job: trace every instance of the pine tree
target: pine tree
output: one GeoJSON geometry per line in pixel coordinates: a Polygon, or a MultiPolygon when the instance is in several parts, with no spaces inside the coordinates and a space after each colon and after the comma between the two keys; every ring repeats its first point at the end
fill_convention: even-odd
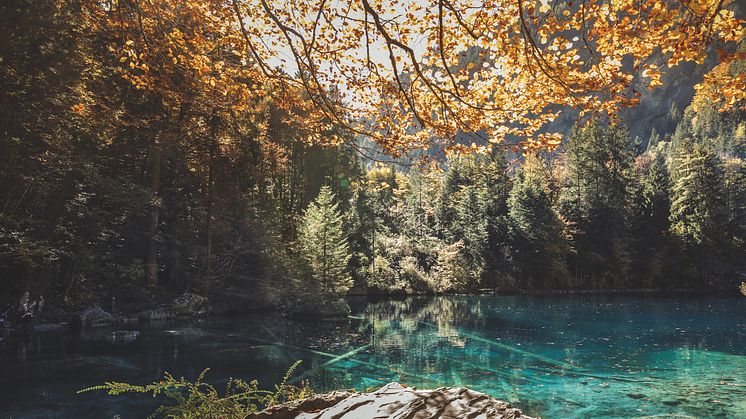
{"type": "Polygon", "coordinates": [[[512,187],[508,201],[509,207],[509,220],[511,251],[515,268],[518,272],[520,286],[530,288],[560,288],[566,285],[568,275],[565,259],[570,250],[564,231],[564,226],[554,209],[548,191],[548,187],[542,163],[536,156],[529,155],[512,187]]]}
{"type": "Polygon", "coordinates": [[[450,160],[450,165],[443,178],[436,207],[436,216],[438,229],[440,233],[447,241],[454,242],[454,235],[452,228],[456,218],[456,196],[464,182],[462,172],[463,170],[460,158],[450,160]]]}
{"type": "Polygon", "coordinates": [[[408,174],[406,180],[406,188],[401,191],[403,196],[400,197],[402,209],[398,222],[400,226],[400,231],[405,234],[411,239],[418,243],[429,241],[435,234],[435,222],[434,218],[435,206],[434,198],[437,185],[428,175],[428,173],[418,169],[412,169],[408,174]]]}
{"type": "Polygon", "coordinates": [[[629,146],[630,141],[625,128],[594,121],[588,126],[573,133],[567,146],[565,188],[562,194],[560,206],[562,215],[573,225],[576,254],[574,266],[580,287],[623,287],[630,267],[629,252],[629,239],[626,225],[632,156],[629,146]],[[593,283],[585,283],[586,278],[593,283]]]}
{"type": "Polygon", "coordinates": [[[724,186],[726,194],[727,218],[728,216],[727,226],[732,248],[738,252],[742,252],[746,250],[746,160],[736,157],[732,157],[725,160],[725,167],[724,186]]]}
{"type": "Polygon", "coordinates": [[[511,181],[508,175],[506,157],[504,151],[496,151],[489,155],[480,157],[476,184],[479,188],[485,217],[488,237],[485,252],[485,279],[489,280],[486,285],[493,287],[500,286],[505,278],[509,276],[509,264],[507,260],[508,234],[508,224],[507,220],[508,210],[507,200],[511,189],[511,181]]]}
{"type": "Polygon", "coordinates": [[[495,286],[500,282],[499,278],[507,276],[509,270],[506,258],[507,238],[507,198],[510,188],[504,153],[495,152],[488,155],[459,155],[450,159],[448,168],[443,178],[435,210],[437,231],[446,244],[462,243],[461,252],[474,275],[490,279],[490,283],[484,285],[495,286]]]}
{"type": "Polygon", "coordinates": [[[661,141],[660,135],[657,132],[655,128],[653,128],[647,143],[645,151],[647,152],[651,150],[655,149],[656,145],[661,141]]]}
{"type": "Polygon", "coordinates": [[[718,112],[710,101],[705,99],[694,102],[686,108],[681,119],[678,123],[672,141],[675,149],[681,146],[686,146],[689,142],[705,144],[716,154],[745,158],[746,154],[746,127],[743,122],[746,111],[740,110],[725,112],[718,112]]]}
{"type": "Polygon", "coordinates": [[[455,242],[461,241],[464,247],[463,252],[475,276],[475,280],[479,280],[484,268],[484,256],[488,240],[487,223],[481,197],[475,186],[465,186],[460,193],[459,198],[456,204],[456,217],[453,228],[455,242]]]}
{"type": "Polygon", "coordinates": [[[354,274],[357,275],[371,263],[377,249],[377,239],[383,229],[382,220],[376,215],[381,211],[376,211],[376,201],[374,196],[375,192],[370,190],[365,183],[355,185],[352,195],[350,208],[346,215],[346,226],[349,232],[348,238],[352,255],[350,266],[354,274]]]}
{"type": "Polygon", "coordinates": [[[723,170],[720,160],[703,145],[688,143],[678,149],[672,163],[671,177],[672,181],[670,223],[671,232],[682,244],[687,256],[686,261],[694,262],[694,267],[703,279],[707,278],[708,272],[717,259],[719,251],[722,247],[725,231],[726,220],[723,184],[723,170]]]}
{"type": "Polygon", "coordinates": [[[300,252],[309,269],[313,287],[318,290],[322,298],[337,298],[345,294],[352,285],[352,279],[348,271],[348,263],[351,257],[347,238],[343,229],[343,220],[337,205],[334,201],[335,197],[328,186],[323,186],[315,201],[310,204],[302,218],[299,231],[299,238],[300,252]]]}
{"type": "Polygon", "coordinates": [[[686,244],[693,245],[713,244],[719,241],[725,221],[724,216],[723,172],[720,160],[702,144],[695,144],[678,150],[673,162],[672,174],[671,209],[670,219],[672,233],[678,237],[686,244]]]}
{"type": "Polygon", "coordinates": [[[669,258],[667,253],[670,243],[668,232],[669,224],[670,201],[669,196],[669,174],[663,158],[653,153],[649,152],[637,157],[634,164],[635,177],[634,181],[630,214],[630,225],[632,237],[634,244],[632,253],[633,269],[639,282],[637,286],[652,286],[654,280],[662,279],[669,258]]]}

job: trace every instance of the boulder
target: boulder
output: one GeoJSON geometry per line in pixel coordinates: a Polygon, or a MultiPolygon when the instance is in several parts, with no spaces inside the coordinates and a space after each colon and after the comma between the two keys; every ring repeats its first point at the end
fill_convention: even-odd
{"type": "Polygon", "coordinates": [[[195,316],[205,314],[209,307],[209,302],[207,298],[191,292],[186,292],[175,299],[172,304],[171,308],[173,312],[180,316],[195,316]]]}
{"type": "Polygon", "coordinates": [[[417,390],[398,383],[390,383],[371,393],[334,392],[326,395],[316,396],[297,402],[288,403],[273,407],[248,417],[256,419],[312,419],[400,418],[422,419],[427,418],[468,418],[501,419],[532,418],[522,415],[520,410],[511,407],[508,403],[497,400],[488,395],[465,388],[441,388],[434,390],[417,390]]]}
{"type": "Polygon", "coordinates": [[[344,391],[336,391],[331,393],[316,395],[310,397],[302,400],[288,402],[268,408],[260,412],[249,415],[248,418],[253,419],[292,419],[305,412],[319,412],[330,407],[356,394],[354,392],[344,391]]]}
{"type": "Polygon", "coordinates": [[[86,309],[72,315],[72,323],[73,327],[80,329],[110,324],[114,322],[114,317],[109,313],[103,310],[98,304],[94,304],[94,305],[86,309]]]}

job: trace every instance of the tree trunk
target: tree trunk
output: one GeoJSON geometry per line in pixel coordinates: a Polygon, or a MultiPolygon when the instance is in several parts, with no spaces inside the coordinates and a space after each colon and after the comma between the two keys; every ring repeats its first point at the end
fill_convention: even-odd
{"type": "MultiPolygon", "coordinates": [[[[212,269],[212,171],[213,173],[212,163],[210,163],[208,170],[207,195],[206,222],[206,273],[208,277],[211,275],[212,269]]],[[[212,160],[212,151],[210,159],[212,160]]]]}
{"type": "Polygon", "coordinates": [[[156,288],[158,284],[158,245],[157,238],[159,222],[160,200],[159,196],[162,150],[160,145],[157,140],[152,151],[151,184],[151,200],[148,217],[147,226],[148,241],[146,261],[146,280],[149,287],[156,288]]]}
{"type": "MultiPolygon", "coordinates": [[[[151,152],[151,169],[150,178],[151,200],[147,222],[147,233],[148,239],[146,261],[146,282],[150,288],[155,289],[158,285],[158,274],[159,266],[158,255],[159,245],[157,236],[159,230],[162,201],[160,194],[161,182],[161,173],[164,142],[169,145],[180,138],[183,121],[187,114],[188,104],[182,103],[175,125],[171,125],[167,122],[163,124],[157,124],[156,134],[151,152]]],[[[156,108],[156,112],[162,111],[159,104],[156,108]]]]}
{"type": "Polygon", "coordinates": [[[216,139],[218,120],[218,116],[212,116],[211,121],[211,127],[208,172],[207,186],[206,231],[206,274],[209,278],[212,274],[212,261],[213,257],[212,252],[212,223],[213,213],[212,215],[213,199],[214,167],[214,160],[217,146],[216,139]]]}

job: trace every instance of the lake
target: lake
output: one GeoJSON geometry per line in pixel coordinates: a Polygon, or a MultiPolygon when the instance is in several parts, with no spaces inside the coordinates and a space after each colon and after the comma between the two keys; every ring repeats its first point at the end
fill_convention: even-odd
{"type": "Polygon", "coordinates": [[[76,418],[141,418],[158,403],[148,396],[107,396],[102,393],[75,394],[79,389],[113,379],[141,384],[160,378],[165,371],[192,379],[209,366],[208,381],[223,384],[228,377],[256,378],[264,388],[272,387],[295,360],[303,360],[295,378],[308,380],[316,391],[353,387],[362,390],[396,380],[416,387],[467,386],[510,402],[528,414],[546,418],[639,417],[671,414],[698,418],[709,417],[746,418],[746,298],[716,298],[588,295],[584,296],[478,296],[423,297],[378,300],[352,299],[352,316],[344,321],[299,321],[272,315],[224,317],[96,329],[77,334],[68,332],[40,334],[26,341],[10,340],[0,343],[0,418],[53,417],[76,418]],[[116,344],[106,339],[112,331],[124,329],[140,331],[140,336],[132,343],[116,344]]]}

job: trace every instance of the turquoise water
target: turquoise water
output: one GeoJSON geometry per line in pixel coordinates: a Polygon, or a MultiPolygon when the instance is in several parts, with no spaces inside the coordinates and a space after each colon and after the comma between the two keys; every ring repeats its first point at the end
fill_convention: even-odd
{"type": "Polygon", "coordinates": [[[369,388],[394,380],[418,387],[468,386],[512,403],[528,414],[546,418],[625,417],[663,416],[746,418],[746,308],[745,299],[581,296],[575,297],[505,297],[500,296],[416,298],[377,301],[352,300],[353,315],[344,322],[306,322],[274,316],[236,317],[130,326],[141,334],[132,344],[113,344],[105,338],[113,329],[101,329],[77,335],[67,333],[38,335],[31,340],[0,342],[0,417],[68,417],[72,418],[141,417],[157,402],[148,397],[111,397],[100,394],[75,394],[76,389],[114,379],[142,383],[158,378],[164,371],[193,378],[205,367],[212,368],[207,377],[218,384],[230,376],[258,379],[269,388],[297,358],[303,360],[297,379],[307,379],[319,392],[342,387],[369,388]]]}

